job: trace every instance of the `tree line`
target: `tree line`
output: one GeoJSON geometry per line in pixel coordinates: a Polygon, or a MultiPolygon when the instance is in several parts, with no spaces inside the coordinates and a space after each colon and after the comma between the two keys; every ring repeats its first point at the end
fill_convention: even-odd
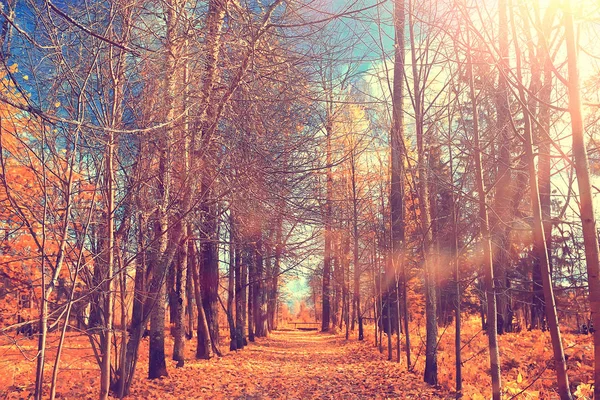
{"type": "Polygon", "coordinates": [[[102,1],[66,3],[9,0],[3,3],[1,38],[0,148],[2,241],[0,302],[3,312],[2,333],[28,332],[37,338],[35,398],[42,398],[47,383],[54,399],[64,343],[73,329],[86,335],[100,370],[100,398],[128,396],[135,374],[143,337],[149,336],[149,379],[168,376],[166,340],[169,325],[174,339],[172,358],[184,368],[184,350],[195,337],[196,357],[205,360],[221,354],[224,341],[235,351],[276,329],[285,300],[282,288],[294,275],[305,275],[310,289],[310,302],[323,331],[342,331],[363,341],[369,326],[381,351],[386,340],[388,359],[415,366],[415,321],[425,315],[425,382],[437,385],[439,328],[455,325],[456,393],[462,394],[461,321],[467,315],[479,315],[488,343],[493,398],[503,395],[498,336],[524,329],[550,331],[558,393],[562,399],[572,398],[560,329],[594,333],[595,383],[600,379],[600,332],[592,327],[600,302],[598,238],[594,212],[598,73],[594,67],[597,5],[573,2],[506,0],[484,3],[469,0],[354,2],[343,4],[278,0],[244,3],[231,0],[102,1]],[[49,353],[49,335],[59,337],[55,351],[49,353]]]}

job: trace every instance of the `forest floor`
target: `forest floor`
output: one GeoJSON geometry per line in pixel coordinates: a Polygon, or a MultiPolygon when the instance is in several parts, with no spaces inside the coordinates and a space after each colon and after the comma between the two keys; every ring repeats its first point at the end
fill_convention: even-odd
{"type": "MultiPolygon", "coordinates": [[[[193,360],[187,363],[184,369],[172,371],[170,378],[152,384],[163,388],[160,398],[198,398],[293,399],[355,399],[394,398],[413,399],[446,398],[445,393],[437,391],[426,385],[415,375],[397,368],[368,344],[342,338],[335,335],[301,331],[275,331],[267,339],[259,339],[240,352],[230,353],[211,363],[193,360]]],[[[140,381],[132,390],[138,397],[151,398],[157,391],[140,381]]]]}
{"type": "MultiPolygon", "coordinates": [[[[367,342],[357,342],[355,338],[348,341],[338,335],[292,330],[274,332],[267,338],[262,338],[238,352],[225,352],[224,356],[207,361],[193,359],[195,341],[189,342],[186,349],[189,355],[184,368],[174,369],[174,363],[169,362],[169,377],[151,381],[145,379],[147,372],[147,362],[140,358],[131,398],[142,399],[373,399],[379,398],[426,399],[453,398],[446,392],[434,389],[423,383],[420,377],[389,361],[367,342]]],[[[68,348],[63,359],[58,392],[60,398],[96,399],[98,391],[98,371],[93,358],[82,353],[85,343],[68,348]]],[[[0,381],[0,398],[27,399],[31,393],[32,381],[23,379],[31,375],[33,365],[28,366],[24,361],[19,362],[20,368],[16,368],[17,355],[12,356],[1,350],[6,346],[0,346],[0,368],[5,378],[12,376],[12,385],[3,387],[0,381]]],[[[147,352],[147,338],[141,350],[141,356],[147,352]]],[[[35,341],[31,339],[31,346],[35,347],[35,341]]]]}
{"type": "MultiPolygon", "coordinates": [[[[438,345],[439,380],[440,388],[432,388],[422,382],[424,356],[422,324],[417,324],[412,331],[414,372],[407,371],[404,358],[401,364],[387,360],[387,348],[381,354],[375,346],[372,325],[365,328],[365,341],[358,342],[354,333],[348,341],[340,335],[290,330],[275,331],[267,338],[261,338],[240,351],[228,352],[227,332],[223,331],[221,346],[224,355],[208,361],[195,359],[196,339],[186,342],[186,365],[178,370],[171,358],[173,343],[169,334],[166,339],[168,377],[151,381],[146,379],[148,371],[148,339],[142,339],[136,375],[132,388],[132,399],[379,399],[390,398],[413,399],[454,399],[454,385],[453,326],[443,329],[438,345]]],[[[547,332],[524,331],[502,335],[500,341],[504,394],[506,399],[516,398],[526,400],[556,398],[550,339],[547,332]]],[[[87,337],[78,332],[69,332],[61,361],[56,398],[69,399],[96,399],[99,391],[99,370],[87,337]]],[[[3,335],[0,339],[0,399],[29,399],[33,390],[37,340],[3,335]]],[[[487,339],[477,326],[476,318],[469,318],[465,324],[463,343],[463,361],[464,399],[489,399],[487,339]]],[[[572,389],[577,399],[590,399],[593,365],[591,336],[565,333],[563,337],[572,389]]],[[[49,335],[44,393],[47,398],[58,336],[56,332],[49,335]]]]}

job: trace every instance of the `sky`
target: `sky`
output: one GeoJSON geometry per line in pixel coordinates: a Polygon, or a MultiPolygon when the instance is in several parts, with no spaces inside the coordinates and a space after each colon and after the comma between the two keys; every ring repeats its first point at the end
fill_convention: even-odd
{"type": "MultiPolygon", "coordinates": [[[[351,49],[352,58],[361,59],[360,71],[367,73],[365,79],[373,94],[380,99],[390,99],[386,83],[382,85],[380,79],[385,76],[385,64],[390,72],[392,68],[393,30],[391,24],[391,13],[393,9],[393,2],[389,1],[382,5],[359,14],[357,19],[355,14],[348,18],[341,18],[331,23],[331,29],[339,31],[341,36],[347,37],[348,33],[353,33],[356,40],[351,49]],[[378,20],[383,22],[380,27],[378,20]],[[381,54],[386,54],[387,58],[381,54]]],[[[593,12],[597,11],[600,4],[592,0],[572,0],[576,21],[580,30],[579,39],[581,48],[579,65],[582,84],[584,88],[588,79],[598,73],[599,59],[596,54],[597,43],[600,38],[600,25],[595,21],[586,22],[585,18],[593,12]]],[[[320,7],[327,12],[332,13],[348,9],[349,1],[333,0],[322,0],[320,4],[312,3],[316,8],[320,7]]],[[[571,124],[567,113],[564,118],[555,128],[561,130],[564,138],[560,143],[566,153],[570,152],[571,140],[569,134],[571,124]]],[[[304,279],[289,282],[285,289],[293,293],[297,298],[310,294],[304,279]]],[[[552,183],[564,193],[566,192],[566,185],[561,176],[556,176],[552,183]]],[[[352,7],[358,9],[378,3],[373,0],[363,0],[352,7]]],[[[550,0],[539,0],[542,13],[547,8],[550,0]]],[[[484,1],[492,11],[496,6],[497,0],[484,1]]],[[[514,53],[511,43],[511,66],[515,64],[514,53]]],[[[597,211],[600,205],[600,198],[596,196],[595,204],[597,211]]],[[[576,210],[577,204],[572,200],[571,206],[576,210]]],[[[406,60],[410,60],[410,54],[407,48],[406,60]]],[[[594,176],[597,186],[600,178],[594,176]]],[[[574,213],[570,213],[572,219],[577,217],[574,213]]]]}
{"type": "MultiPolygon", "coordinates": [[[[392,56],[393,40],[393,30],[391,24],[391,13],[393,9],[393,2],[389,1],[384,4],[359,13],[350,15],[331,22],[329,28],[340,33],[342,37],[356,38],[355,44],[349,43],[349,51],[352,57],[361,60],[359,70],[364,73],[375,70],[381,72],[386,61],[383,57],[382,46],[388,56],[392,56]]],[[[310,8],[305,9],[307,15],[313,14],[313,19],[321,19],[325,16],[331,15],[341,10],[360,9],[377,4],[376,0],[318,0],[310,3],[310,8]]],[[[302,273],[298,277],[290,279],[283,290],[289,295],[289,302],[293,303],[302,300],[310,295],[307,280],[302,273]]],[[[600,29],[597,23],[591,23],[585,25],[582,31],[581,42],[583,48],[593,51],[600,36],[600,29]]],[[[585,52],[581,54],[582,60],[580,64],[582,77],[584,81],[597,71],[598,60],[585,52]]],[[[598,3],[590,0],[573,1],[577,17],[582,18],[593,7],[598,7],[598,3]]],[[[366,79],[374,93],[378,93],[383,97],[388,97],[376,78],[366,79]]],[[[54,3],[60,7],[77,2],[60,0],[54,3]]],[[[21,16],[17,11],[17,19],[21,21],[29,21],[24,10],[21,16]]],[[[21,80],[28,72],[24,71],[16,77],[21,80]]],[[[565,140],[565,146],[570,145],[569,140],[565,140]]],[[[323,262],[313,258],[313,262],[323,262]]],[[[26,88],[28,82],[22,82],[26,88]]],[[[542,7],[546,1],[542,0],[542,7]]]]}

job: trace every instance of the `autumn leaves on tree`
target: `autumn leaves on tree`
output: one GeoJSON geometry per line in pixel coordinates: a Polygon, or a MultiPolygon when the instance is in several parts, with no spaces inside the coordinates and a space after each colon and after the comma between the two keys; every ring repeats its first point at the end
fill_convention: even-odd
{"type": "MultiPolygon", "coordinates": [[[[22,361],[7,364],[14,373],[2,396],[26,390],[35,399],[68,395],[63,375],[84,359],[97,365],[84,368],[100,398],[135,396],[137,381],[182,376],[197,367],[212,368],[217,357],[251,362],[247,345],[266,353],[271,345],[287,354],[323,350],[322,339],[341,353],[326,359],[342,364],[349,345],[358,355],[355,363],[384,362],[397,380],[421,381],[439,389],[418,388],[428,396],[588,398],[600,398],[599,255],[595,205],[597,164],[598,74],[596,49],[598,7],[593,1],[458,0],[325,2],[273,0],[255,3],[221,0],[91,1],[79,4],[27,1],[5,1],[0,10],[0,235],[0,350],[22,361]],[[319,330],[299,337],[287,330],[298,328],[319,330]]],[[[261,353],[257,360],[278,369],[261,353]]],[[[283,382],[281,396],[292,390],[283,382]]]]}

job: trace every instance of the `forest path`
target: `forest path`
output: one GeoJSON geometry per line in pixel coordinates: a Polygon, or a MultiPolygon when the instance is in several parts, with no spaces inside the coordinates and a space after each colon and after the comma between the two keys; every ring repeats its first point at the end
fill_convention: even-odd
{"type": "Polygon", "coordinates": [[[156,393],[161,393],[160,398],[237,399],[377,399],[390,398],[417,399],[448,398],[444,394],[422,383],[419,376],[405,371],[403,366],[388,361],[368,343],[358,341],[354,338],[347,341],[341,336],[302,331],[275,331],[267,338],[258,339],[241,351],[228,353],[224,357],[209,361],[189,360],[183,369],[170,369],[170,377],[158,381],[136,380],[131,394],[138,398],[153,398],[156,393]]]}

